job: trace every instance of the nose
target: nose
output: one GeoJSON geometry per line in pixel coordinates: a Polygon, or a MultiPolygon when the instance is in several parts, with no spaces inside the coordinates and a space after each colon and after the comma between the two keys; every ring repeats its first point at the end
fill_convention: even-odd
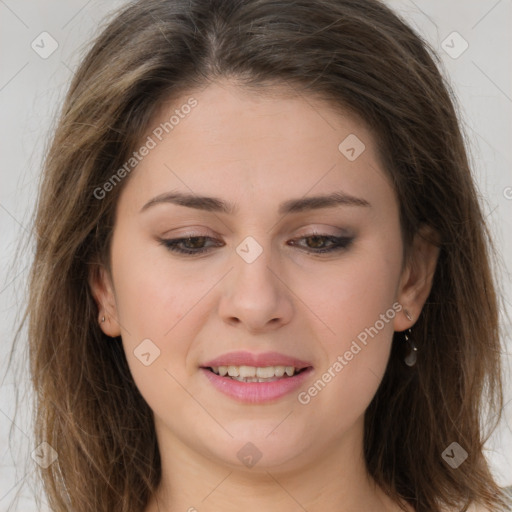
{"type": "Polygon", "coordinates": [[[219,308],[219,314],[223,320],[233,326],[244,326],[247,331],[254,333],[277,329],[289,323],[293,315],[293,294],[290,288],[286,283],[286,277],[280,269],[273,266],[271,259],[271,249],[264,249],[254,261],[245,259],[236,252],[233,257],[234,267],[223,282],[223,288],[219,308]]]}

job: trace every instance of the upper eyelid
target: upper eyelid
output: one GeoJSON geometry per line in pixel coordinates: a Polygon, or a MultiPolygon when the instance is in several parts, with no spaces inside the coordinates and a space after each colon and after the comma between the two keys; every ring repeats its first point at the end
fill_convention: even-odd
{"type": "MultiPolygon", "coordinates": [[[[353,229],[339,227],[331,225],[324,227],[307,227],[310,225],[304,225],[297,229],[299,234],[293,236],[308,236],[316,234],[324,236],[331,236],[340,237],[353,235],[353,229]],[[328,232],[330,230],[335,230],[336,232],[332,233],[328,232]]],[[[183,226],[183,228],[178,228],[171,231],[166,231],[163,236],[171,238],[209,237],[214,238],[221,236],[216,233],[212,230],[208,228],[198,228],[183,226]],[[187,231],[181,232],[182,229],[187,231]]]]}
{"type": "MultiPolygon", "coordinates": [[[[349,233],[335,234],[326,233],[319,231],[311,231],[291,237],[290,240],[299,240],[316,236],[319,237],[341,239],[350,239],[354,238],[354,235],[349,233]]],[[[185,241],[189,239],[204,238],[208,241],[218,242],[220,238],[216,236],[212,236],[205,234],[188,233],[183,235],[169,236],[165,236],[158,239],[163,242],[169,241],[173,241],[178,242],[185,241]]]]}

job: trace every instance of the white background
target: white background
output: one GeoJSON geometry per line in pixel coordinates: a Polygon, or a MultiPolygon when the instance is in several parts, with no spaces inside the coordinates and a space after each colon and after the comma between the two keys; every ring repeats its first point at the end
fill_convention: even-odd
{"type": "MultiPolygon", "coordinates": [[[[0,512],[10,510],[39,511],[29,495],[41,492],[30,488],[35,467],[29,453],[34,449],[30,437],[30,395],[22,394],[28,378],[23,351],[18,352],[22,380],[17,383],[19,402],[16,408],[13,374],[3,374],[17,321],[24,305],[24,289],[31,252],[26,250],[23,257],[14,259],[17,242],[29,226],[41,165],[42,156],[56,109],[62,100],[68,83],[90,39],[105,15],[125,2],[117,0],[44,0],[0,0],[0,185],[0,347],[2,351],[0,364],[0,512]],[[58,49],[45,60],[31,48],[31,43],[45,30],[58,42],[58,49]],[[17,492],[22,497],[17,506],[10,507],[17,492]],[[13,447],[9,446],[9,431],[12,431],[13,447]]],[[[510,272],[512,268],[512,221],[511,124],[512,114],[511,59],[512,0],[452,0],[388,0],[388,4],[398,10],[436,50],[442,59],[442,66],[456,92],[484,207],[502,258],[500,284],[504,298],[504,309],[511,315],[512,291],[510,272]],[[469,47],[459,57],[452,58],[463,46],[465,40],[469,47]],[[450,56],[443,48],[444,40],[452,47],[450,56]]],[[[512,397],[511,358],[508,354],[504,359],[507,371],[506,402],[503,421],[487,445],[487,455],[497,479],[501,485],[512,485],[512,397]]],[[[507,353],[512,353],[511,326],[504,318],[502,322],[508,345],[507,353]]]]}

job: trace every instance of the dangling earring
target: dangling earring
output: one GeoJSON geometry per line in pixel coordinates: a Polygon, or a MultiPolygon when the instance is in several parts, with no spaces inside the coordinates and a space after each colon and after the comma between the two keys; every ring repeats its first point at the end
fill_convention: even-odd
{"type": "MultiPolygon", "coordinates": [[[[417,359],[417,348],[414,343],[409,337],[408,334],[411,335],[411,328],[410,327],[406,333],[405,332],[404,339],[407,345],[406,350],[406,355],[404,359],[406,365],[410,367],[415,366],[417,359]]],[[[404,313],[406,317],[411,322],[413,319],[408,310],[404,308],[404,313]]]]}
{"type": "MultiPolygon", "coordinates": [[[[405,341],[407,344],[407,352],[405,358],[404,357],[405,364],[411,367],[415,365],[417,360],[417,348],[414,343],[409,337],[407,333],[405,335],[405,341]]],[[[411,327],[408,330],[409,336],[411,333],[411,327]]]]}

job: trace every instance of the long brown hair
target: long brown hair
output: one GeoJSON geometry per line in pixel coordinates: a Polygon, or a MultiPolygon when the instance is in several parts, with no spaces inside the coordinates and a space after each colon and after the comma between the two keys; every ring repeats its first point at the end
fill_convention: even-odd
{"type": "Polygon", "coordinates": [[[87,281],[100,264],[109,269],[109,249],[117,199],[129,175],[100,200],[95,193],[130,158],[163,101],[227,76],[258,93],[284,83],[300,94],[321,96],[333,106],[360,116],[376,134],[382,159],[397,193],[405,248],[421,225],[431,226],[440,236],[440,253],[431,293],[412,332],[422,354],[414,368],[405,367],[400,356],[402,333],[396,333],[388,366],[382,382],[365,415],[364,451],[369,473],[392,498],[405,500],[419,512],[439,512],[449,506],[465,511],[471,502],[483,503],[492,510],[506,510],[505,496],[492,477],[482,447],[500,419],[503,404],[497,296],[491,263],[492,247],[473,181],[450,88],[436,66],[436,57],[426,43],[391,10],[376,0],[141,0],[124,7],[103,29],[74,75],[46,156],[34,224],[37,245],[30,277],[27,313],[31,377],[36,394],[35,415],[35,445],[46,441],[58,452],[58,459],[40,474],[50,506],[55,512],[143,511],[161,478],[160,459],[151,411],[134,384],[120,341],[107,338],[97,324],[98,309],[87,281]],[[446,463],[441,454],[454,440],[468,452],[468,457],[456,470],[446,463]]]}

